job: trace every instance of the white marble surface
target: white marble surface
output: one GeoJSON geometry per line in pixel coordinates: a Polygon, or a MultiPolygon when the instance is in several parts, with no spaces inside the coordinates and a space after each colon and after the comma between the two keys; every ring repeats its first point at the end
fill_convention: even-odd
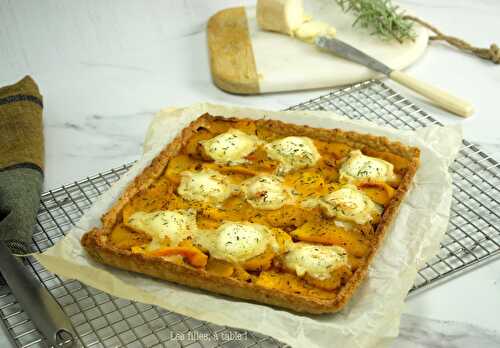
{"type": "MultiPolygon", "coordinates": [[[[96,1],[16,1],[0,0],[0,85],[13,83],[26,74],[32,75],[40,85],[45,104],[46,168],[46,190],[137,159],[140,155],[142,139],[148,123],[155,111],[167,105],[184,105],[199,101],[236,104],[275,109],[281,109],[322,94],[326,90],[246,97],[230,95],[215,88],[210,79],[204,29],[207,18],[217,10],[233,5],[250,4],[254,1],[96,1]]],[[[407,301],[407,315],[403,316],[401,334],[394,347],[500,347],[498,314],[500,310],[500,260],[496,260],[432,289],[410,297],[407,301]],[[426,316],[440,321],[426,320],[426,316]]],[[[500,66],[449,49],[440,44],[433,44],[426,54],[409,70],[415,76],[438,85],[473,102],[476,108],[474,116],[467,120],[459,119],[432,107],[397,86],[390,85],[407,95],[442,122],[463,124],[466,138],[480,144],[487,152],[500,160],[500,127],[498,101],[500,90],[500,66]]],[[[483,47],[495,41],[500,44],[499,18],[500,4],[497,0],[468,1],[464,0],[400,0],[403,6],[447,32],[463,37],[483,47]]],[[[9,346],[5,336],[0,336],[0,346],[9,346]]]]}

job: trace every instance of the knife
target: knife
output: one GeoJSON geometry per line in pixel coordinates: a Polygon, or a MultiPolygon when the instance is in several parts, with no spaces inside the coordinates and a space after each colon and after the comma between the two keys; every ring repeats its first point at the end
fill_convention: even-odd
{"type": "Polygon", "coordinates": [[[320,36],[315,39],[316,46],[322,50],[327,51],[345,59],[358,63],[387,76],[394,81],[399,83],[421,95],[424,96],[438,106],[455,114],[464,117],[470,116],[474,110],[472,105],[468,102],[460,98],[454,96],[440,89],[418,80],[407,74],[401,71],[391,69],[386,65],[363,52],[348,44],[337,39],[320,36]]]}
{"type": "Polygon", "coordinates": [[[6,282],[23,309],[48,342],[49,346],[66,348],[71,347],[77,347],[76,342],[76,335],[69,319],[56,301],[41,283],[36,280],[33,276],[11,253],[9,249],[2,240],[0,243],[0,270],[6,282]]]}

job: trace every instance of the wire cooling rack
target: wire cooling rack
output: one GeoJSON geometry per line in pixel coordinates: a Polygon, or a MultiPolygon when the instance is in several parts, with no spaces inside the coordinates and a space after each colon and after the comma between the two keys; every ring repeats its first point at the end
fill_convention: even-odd
{"type": "MultiPolygon", "coordinates": [[[[215,325],[190,318],[153,306],[113,297],[74,280],[64,280],[48,272],[35,259],[31,258],[27,260],[32,271],[51,293],[71,319],[81,344],[87,347],[115,347],[119,346],[140,347],[273,347],[284,345],[272,338],[255,333],[215,325]]],[[[473,267],[500,254],[500,174],[499,163],[483,152],[474,144],[465,142],[452,168],[454,183],[454,192],[450,224],[439,253],[420,270],[411,292],[427,288],[473,267]]],[[[355,119],[366,119],[382,125],[403,129],[412,129],[440,123],[380,81],[370,81],[335,91],[323,96],[292,107],[291,110],[332,110],[355,119]]],[[[129,164],[44,193],[33,238],[34,250],[42,251],[51,246],[69,230],[97,197],[105,191],[129,169],[129,164]]],[[[44,347],[41,335],[19,305],[7,286],[0,288],[0,316],[16,347],[44,347]]]]}

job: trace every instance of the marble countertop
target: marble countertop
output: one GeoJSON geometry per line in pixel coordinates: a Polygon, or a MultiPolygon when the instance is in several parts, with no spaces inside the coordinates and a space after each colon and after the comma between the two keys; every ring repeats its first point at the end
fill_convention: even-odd
{"type": "MultiPolygon", "coordinates": [[[[215,88],[210,78],[204,29],[209,16],[219,9],[254,2],[229,0],[208,2],[203,0],[169,1],[56,1],[0,0],[0,85],[11,84],[29,73],[36,79],[44,96],[45,111],[46,167],[45,189],[51,189],[136,159],[141,155],[141,146],[147,125],[156,111],[165,106],[181,106],[200,101],[233,104],[272,109],[281,109],[326,93],[322,90],[258,96],[234,96],[215,88]]],[[[394,347],[467,347],[471,346],[500,347],[500,337],[498,315],[500,311],[500,263],[498,259],[429,290],[407,298],[406,314],[402,318],[401,333],[394,347]]],[[[415,76],[466,98],[475,104],[476,112],[470,119],[461,119],[433,107],[407,91],[389,82],[392,87],[404,94],[445,124],[462,123],[466,139],[478,144],[496,159],[500,161],[500,126],[498,100],[500,89],[500,66],[450,49],[441,44],[432,44],[426,53],[409,71],[415,76]]],[[[472,1],[462,0],[399,0],[402,6],[439,27],[445,32],[459,36],[481,46],[500,41],[498,26],[500,2],[493,0],[472,1]]],[[[5,334],[0,333],[0,346],[8,346],[5,334]]]]}

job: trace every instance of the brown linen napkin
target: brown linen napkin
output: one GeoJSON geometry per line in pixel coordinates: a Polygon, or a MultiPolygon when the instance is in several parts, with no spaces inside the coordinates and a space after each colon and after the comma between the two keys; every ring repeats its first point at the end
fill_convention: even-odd
{"type": "Polygon", "coordinates": [[[40,197],[43,181],[43,169],[44,149],[42,115],[43,103],[38,87],[31,77],[27,76],[15,84],[0,88],[0,238],[10,249],[14,254],[23,255],[29,253],[31,249],[31,238],[40,202],[40,197]]]}

